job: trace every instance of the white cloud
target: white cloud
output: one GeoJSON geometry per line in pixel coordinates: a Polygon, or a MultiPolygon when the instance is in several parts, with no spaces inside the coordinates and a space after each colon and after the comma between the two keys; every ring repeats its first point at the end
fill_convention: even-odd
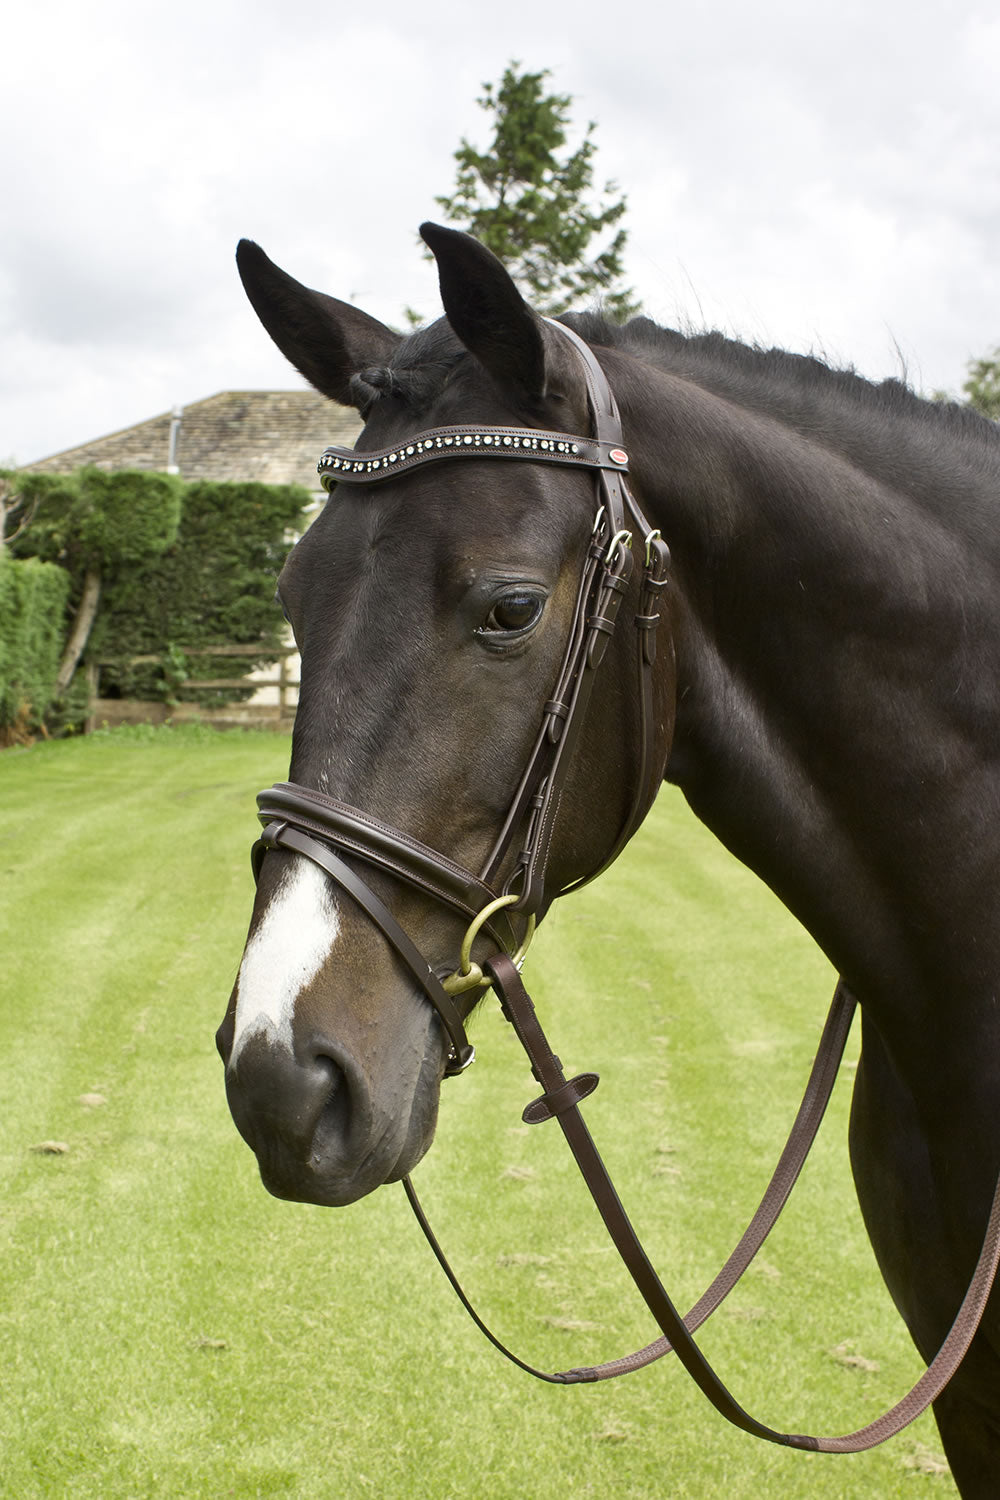
{"type": "Polygon", "coordinates": [[[11,21],[0,130],[7,229],[0,247],[0,450],[26,461],[222,388],[296,384],[247,309],[232,264],[236,239],[247,233],[296,276],[396,322],[407,304],[435,311],[435,277],[415,246],[416,227],[453,183],[452,153],[464,132],[484,142],[490,125],[474,100],[511,58],[553,70],[555,86],[573,95],[577,122],[598,121],[597,178],[614,177],[629,197],[629,276],[652,314],[668,321],[708,321],[764,343],[820,348],[874,376],[898,371],[898,343],[918,385],[958,387],[966,359],[1000,342],[996,247],[1000,230],[1000,25],[966,0],[943,12],[925,0],[816,9],[778,0],[687,9],[623,3],[614,31],[596,0],[574,6],[572,27],[562,4],[509,0],[498,18],[455,21],[444,0],[344,13],[318,0],[178,0],[164,11],[100,0],[84,8],[48,0],[11,21]]]}

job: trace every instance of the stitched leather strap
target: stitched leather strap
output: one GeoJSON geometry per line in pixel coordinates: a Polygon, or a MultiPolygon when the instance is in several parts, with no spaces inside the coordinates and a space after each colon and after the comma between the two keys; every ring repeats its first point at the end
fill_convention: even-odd
{"type": "Polygon", "coordinates": [[[946,1386],[965,1354],[979,1324],[1000,1261],[1000,1186],[998,1182],[980,1258],[961,1309],[937,1356],[908,1395],[877,1420],[845,1436],[823,1437],[779,1432],[756,1420],[738,1404],[690,1337],[735,1286],[773,1226],[805,1161],[832,1090],[855,1008],[854,998],[842,983],[838,985],[799,1113],[772,1180],[745,1234],[706,1293],[684,1318],[679,1315],[643,1250],[572,1096],[581,1080],[565,1080],[560,1063],[550,1047],[515,967],[501,954],[485,966],[545,1094],[525,1111],[524,1119],[543,1119],[555,1114],[607,1229],[663,1336],[636,1353],[598,1366],[548,1373],[535,1368],[509,1352],[476,1314],[432,1233],[408,1179],[403,1186],[431,1247],[466,1309],[491,1343],[522,1369],[548,1382],[563,1384],[596,1381],[631,1372],[673,1350],[716,1409],[734,1425],[756,1437],[784,1446],[827,1452],[859,1452],[883,1443],[919,1416],[946,1386]],[[558,1107],[532,1114],[538,1104],[558,1100],[558,1107]]]}
{"type": "Polygon", "coordinates": [[[522,1112],[522,1120],[529,1124],[541,1123],[566,1110],[577,1106],[585,1098],[594,1092],[599,1083],[599,1075],[595,1073],[585,1073],[576,1076],[552,1091],[543,1093],[539,1098],[526,1106],[522,1112]]]}
{"type": "MultiPolygon", "coordinates": [[[[775,1224],[808,1155],[831,1094],[855,1010],[855,1001],[845,986],[838,985],[802,1101],[788,1141],[759,1206],[740,1241],[709,1287],[682,1320],[688,1337],[707,1320],[738,1283],[775,1224]]],[[[666,1297],[625,1213],[581,1116],[571,1121],[572,1105],[559,1114],[561,1127],[576,1139],[581,1155],[571,1146],[585,1180],[627,1266],[660,1326],[660,1294],[666,1297]]],[[[557,1372],[542,1372],[511,1353],[478,1317],[434,1236],[409,1181],[403,1184],[422,1229],[453,1288],[479,1328],[503,1354],[535,1377],[558,1384],[592,1383],[633,1372],[672,1352],[673,1346],[669,1330],[641,1350],[595,1366],[585,1366],[557,1372]]],[[[536,1082],[545,1079],[546,1097],[561,1093],[561,1065],[546,1040],[532,1003],[515,970],[511,977],[498,958],[486,964],[502,1007],[524,1047],[536,1082]]],[[[530,1104],[522,1117],[529,1121],[530,1104]]]]}
{"type": "MultiPolygon", "coordinates": [[[[286,822],[384,870],[456,911],[468,922],[496,898],[496,891],[452,860],[367,813],[307,787],[291,783],[279,783],[257,794],[258,817],[262,825],[275,821],[286,822]]],[[[519,940],[504,910],[486,928],[500,948],[516,949],[519,940]]]]}

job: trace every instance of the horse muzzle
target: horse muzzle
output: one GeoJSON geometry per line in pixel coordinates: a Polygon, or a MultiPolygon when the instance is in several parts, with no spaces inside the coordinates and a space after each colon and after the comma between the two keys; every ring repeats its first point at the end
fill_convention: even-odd
{"type": "Polygon", "coordinates": [[[226,1065],[225,1080],[228,1105],[240,1134],[255,1153],[264,1186],[276,1197],[328,1206],[344,1206],[412,1170],[429,1146],[434,1135],[444,1050],[439,1035],[429,1035],[432,1014],[419,1009],[420,1036],[412,1038],[411,1067],[382,1070],[391,1082],[380,1088],[347,1048],[320,1035],[287,1049],[262,1032],[246,1038],[234,1057],[230,1015],[217,1032],[217,1045],[226,1065]]]}

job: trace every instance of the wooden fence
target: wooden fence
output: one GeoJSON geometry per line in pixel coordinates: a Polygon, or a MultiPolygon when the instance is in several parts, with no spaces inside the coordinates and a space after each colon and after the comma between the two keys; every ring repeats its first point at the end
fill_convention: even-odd
{"type": "MultiPolygon", "coordinates": [[[[297,649],[293,644],[267,652],[274,657],[275,673],[264,677],[188,678],[183,687],[218,691],[253,688],[254,699],[232,702],[219,707],[183,702],[169,704],[161,701],[120,698],[98,697],[99,663],[87,668],[91,691],[86,728],[88,732],[96,728],[122,724],[202,721],[220,728],[237,727],[265,728],[286,732],[291,729],[298,700],[297,649]],[[276,703],[257,701],[260,691],[274,688],[278,690],[276,703]]],[[[261,657],[260,645],[248,644],[181,650],[186,657],[261,657]]],[[[161,658],[154,655],[132,657],[130,665],[158,662],[161,658]]]]}

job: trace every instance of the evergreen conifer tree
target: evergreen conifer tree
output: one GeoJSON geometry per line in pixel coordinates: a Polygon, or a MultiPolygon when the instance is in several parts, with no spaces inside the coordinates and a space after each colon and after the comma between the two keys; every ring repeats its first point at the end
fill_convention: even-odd
{"type": "Polygon", "coordinates": [[[454,156],[459,168],[454,194],[436,199],[450,222],[469,231],[502,260],[537,310],[552,315],[598,297],[606,314],[621,321],[639,309],[630,289],[620,286],[627,233],[621,224],[627,203],[614,182],[605,183],[602,202],[592,198],[595,123],[589,124],[578,149],[565,154],[572,96],[545,91],[549,71],[519,72],[519,63],[511,62],[498,85],[486,83],[479,105],[494,117],[494,136],[482,153],[464,138],[454,156]],[[591,252],[592,241],[610,231],[613,237],[595,254],[591,252]]]}

